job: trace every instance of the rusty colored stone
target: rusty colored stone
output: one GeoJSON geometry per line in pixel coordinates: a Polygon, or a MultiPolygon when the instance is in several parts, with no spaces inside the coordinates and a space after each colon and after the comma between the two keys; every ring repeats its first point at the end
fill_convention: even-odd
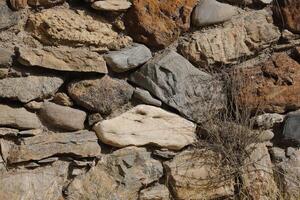
{"type": "Polygon", "coordinates": [[[13,9],[18,10],[25,8],[27,5],[27,0],[10,0],[10,3],[13,9]]]}
{"type": "Polygon", "coordinates": [[[253,111],[258,109],[262,111],[269,112],[283,113],[284,112],[300,108],[300,64],[285,53],[274,53],[268,60],[256,66],[252,67],[238,68],[233,71],[233,80],[236,87],[236,100],[239,105],[253,111]]]}
{"type": "Polygon", "coordinates": [[[197,3],[197,0],[174,0],[170,1],[148,0],[132,0],[132,6],[127,15],[126,25],[132,37],[137,41],[156,48],[163,48],[167,46],[177,39],[181,31],[189,30],[190,25],[190,16],[192,11],[194,7],[197,3]]]}

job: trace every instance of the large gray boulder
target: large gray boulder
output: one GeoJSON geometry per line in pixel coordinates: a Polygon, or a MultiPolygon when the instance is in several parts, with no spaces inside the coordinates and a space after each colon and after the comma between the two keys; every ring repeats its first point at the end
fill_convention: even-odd
{"type": "Polygon", "coordinates": [[[287,141],[296,142],[294,143],[300,144],[300,123],[299,125],[300,119],[300,112],[298,111],[296,112],[294,112],[287,115],[284,126],[283,135],[284,139],[287,141]]]}
{"type": "Polygon", "coordinates": [[[200,122],[206,119],[216,111],[224,108],[224,103],[225,97],[222,91],[223,87],[222,82],[217,81],[210,75],[196,68],[182,56],[171,50],[166,50],[165,52],[156,56],[137,71],[130,76],[130,80],[139,86],[147,90],[166,104],[178,110],[183,115],[197,122],[200,122]]]}

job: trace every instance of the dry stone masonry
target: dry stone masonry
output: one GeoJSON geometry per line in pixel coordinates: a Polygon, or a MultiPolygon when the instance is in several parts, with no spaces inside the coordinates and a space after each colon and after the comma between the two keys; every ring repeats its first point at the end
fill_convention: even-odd
{"type": "Polygon", "coordinates": [[[210,200],[233,199],[274,200],[300,200],[300,0],[83,0],[0,0],[0,200],[210,200]]]}

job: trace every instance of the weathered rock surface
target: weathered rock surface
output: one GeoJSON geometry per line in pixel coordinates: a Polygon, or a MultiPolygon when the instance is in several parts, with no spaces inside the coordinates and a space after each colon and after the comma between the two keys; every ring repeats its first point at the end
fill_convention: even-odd
{"type": "Polygon", "coordinates": [[[108,115],[113,111],[125,104],[129,101],[133,93],[133,87],[129,85],[126,81],[115,79],[113,79],[108,76],[101,77],[103,78],[85,80],[77,81],[72,82],[68,87],[68,92],[71,98],[78,104],[86,108],[86,109],[108,115]]]}
{"type": "Polygon", "coordinates": [[[24,138],[20,141],[20,144],[16,144],[2,139],[1,144],[2,155],[5,160],[9,163],[15,163],[33,160],[39,160],[53,156],[57,155],[66,154],[76,157],[94,157],[100,155],[101,149],[97,141],[97,137],[95,133],[85,130],[81,131],[61,133],[52,133],[52,132],[40,134],[36,136],[32,137],[24,138]]]}
{"type": "Polygon", "coordinates": [[[283,135],[284,140],[293,142],[299,144],[300,144],[300,128],[299,123],[300,117],[300,113],[299,111],[296,113],[292,113],[287,115],[287,117],[285,121],[283,133],[282,135],[283,135]]]}
{"type": "Polygon", "coordinates": [[[16,108],[5,105],[0,104],[0,126],[10,127],[14,128],[23,129],[33,129],[41,127],[41,125],[40,121],[36,115],[36,114],[27,111],[26,109],[22,108],[16,108]]]}
{"type": "Polygon", "coordinates": [[[47,8],[55,6],[61,4],[65,2],[65,0],[28,0],[28,5],[30,5],[32,7],[43,7],[47,8]]]}
{"type": "Polygon", "coordinates": [[[210,199],[225,198],[234,195],[234,182],[233,178],[228,179],[224,179],[224,173],[226,166],[220,165],[220,157],[211,151],[205,150],[199,150],[199,152],[189,151],[185,151],[179,154],[171,161],[165,163],[165,167],[167,172],[169,183],[174,193],[176,199],[210,199]]]}
{"type": "Polygon", "coordinates": [[[49,166],[44,167],[31,170],[14,170],[0,174],[0,199],[21,200],[19,199],[26,200],[59,200],[62,196],[63,185],[67,182],[68,168],[68,163],[64,162],[56,162],[49,166]]]}
{"type": "Polygon", "coordinates": [[[145,105],[139,105],[131,110],[113,119],[103,121],[95,125],[94,128],[100,140],[105,143],[116,147],[135,146],[153,145],[170,149],[178,150],[194,142],[196,138],[195,132],[196,126],[191,122],[175,114],[168,112],[156,107],[145,105]]]}
{"type": "Polygon", "coordinates": [[[48,102],[44,102],[39,112],[39,115],[42,120],[47,126],[55,129],[59,129],[69,131],[74,131],[84,129],[84,124],[86,117],[86,113],[83,111],[65,106],[58,105],[54,103],[48,102]]]}
{"type": "Polygon", "coordinates": [[[52,100],[54,103],[65,106],[71,106],[69,107],[73,106],[73,102],[70,98],[66,93],[64,93],[58,92],[60,93],[56,93],[52,100]]]}
{"type": "Polygon", "coordinates": [[[250,110],[254,110],[258,109],[267,112],[283,113],[289,110],[300,108],[300,88],[299,84],[300,78],[300,64],[291,58],[285,53],[274,53],[269,60],[258,65],[241,68],[236,68],[234,74],[234,81],[236,81],[237,92],[236,99],[239,105],[244,106],[250,110]]]}
{"type": "Polygon", "coordinates": [[[15,10],[19,10],[25,8],[27,5],[28,0],[9,0],[11,7],[15,10]]]}
{"type": "Polygon", "coordinates": [[[274,126],[279,124],[283,122],[285,117],[286,116],[275,113],[264,113],[266,114],[259,115],[255,117],[255,124],[259,127],[261,127],[265,129],[270,129],[274,127],[274,126]]]}
{"type": "Polygon", "coordinates": [[[93,8],[97,10],[112,11],[125,11],[129,8],[130,8],[132,4],[127,0],[106,0],[102,1],[96,1],[91,5],[92,7],[93,8]]]}
{"type": "Polygon", "coordinates": [[[133,0],[131,9],[128,10],[126,21],[125,21],[128,29],[131,35],[136,41],[153,47],[162,48],[167,46],[176,40],[181,30],[188,30],[190,25],[190,16],[192,11],[194,7],[197,3],[197,0],[187,0],[165,1],[161,2],[156,0],[133,0]]]}
{"type": "Polygon", "coordinates": [[[141,191],[140,190],[139,200],[170,200],[170,194],[168,188],[164,185],[159,184],[155,184],[154,186],[147,188],[141,191]]]}
{"type": "Polygon", "coordinates": [[[208,118],[207,113],[213,114],[217,110],[224,108],[224,96],[222,92],[223,87],[221,82],[214,80],[212,76],[195,68],[194,66],[183,57],[171,50],[168,50],[163,53],[156,56],[137,71],[131,75],[130,80],[139,86],[144,88],[168,105],[176,109],[182,114],[191,119],[197,122],[200,122],[208,118]]]}
{"type": "Polygon", "coordinates": [[[18,60],[20,63],[26,66],[33,66],[56,70],[61,71],[89,72],[108,73],[106,63],[102,57],[97,53],[82,49],[71,49],[60,47],[61,48],[51,47],[45,47],[42,49],[36,49],[20,47],[19,46],[18,51],[19,55],[18,60]]]}
{"type": "Polygon", "coordinates": [[[118,199],[123,200],[134,199],[138,199],[139,190],[144,186],[158,180],[163,175],[163,169],[161,163],[151,158],[150,153],[143,148],[131,147],[127,147],[114,152],[110,155],[104,156],[102,160],[100,160],[96,166],[89,171],[86,175],[75,178],[68,188],[68,200],[89,199],[100,199],[111,200],[118,199]]]}
{"type": "Polygon", "coordinates": [[[227,64],[237,62],[240,58],[253,55],[258,51],[267,47],[272,43],[277,41],[280,37],[280,33],[277,27],[272,22],[272,16],[264,10],[254,11],[246,12],[233,18],[231,21],[224,23],[223,27],[220,27],[205,29],[192,33],[186,37],[182,37],[179,43],[179,47],[178,48],[182,55],[190,61],[198,66],[205,66],[211,64],[220,63],[227,64]]]}
{"type": "Polygon", "coordinates": [[[33,76],[13,78],[6,78],[0,80],[0,98],[8,99],[17,100],[23,103],[26,103],[32,100],[45,98],[50,96],[54,94],[60,87],[64,82],[63,78],[49,75],[43,76],[33,76]]]}
{"type": "Polygon", "coordinates": [[[19,19],[19,13],[15,12],[12,11],[8,6],[6,2],[7,1],[1,1],[0,4],[0,30],[11,27],[11,26],[16,25],[19,19]]]}
{"type": "Polygon", "coordinates": [[[38,38],[42,43],[52,45],[60,45],[58,44],[73,46],[93,46],[101,50],[113,50],[122,48],[128,46],[131,42],[131,38],[124,36],[119,35],[118,33],[112,30],[112,26],[99,17],[89,15],[85,11],[58,8],[52,9],[46,9],[39,13],[35,14],[29,16],[28,23],[29,27],[28,28],[36,38],[38,38]]]}
{"type": "Polygon", "coordinates": [[[13,52],[10,51],[4,48],[1,48],[0,46],[0,68],[2,67],[6,67],[11,66],[12,62],[12,60],[13,52]]]}
{"type": "Polygon", "coordinates": [[[159,100],[155,98],[151,95],[149,91],[139,88],[136,88],[134,92],[133,97],[140,100],[141,101],[146,104],[152,105],[160,107],[162,104],[163,103],[159,100]]]}
{"type": "Polygon", "coordinates": [[[283,24],[291,31],[296,33],[300,33],[300,2],[297,0],[276,0],[278,1],[274,1],[274,7],[276,16],[277,15],[279,22],[279,23],[283,24]]]}
{"type": "Polygon", "coordinates": [[[231,19],[231,17],[237,14],[238,14],[238,12],[237,7],[232,6],[228,4],[217,2],[219,1],[213,0],[201,0],[195,8],[193,12],[192,18],[192,22],[194,26],[198,27],[213,24],[224,22],[231,19]]]}
{"type": "Polygon", "coordinates": [[[152,56],[151,51],[145,46],[140,44],[136,44],[136,43],[131,46],[120,50],[119,51],[111,52],[103,57],[105,58],[105,59],[107,63],[112,70],[116,72],[124,72],[135,68],[145,63],[150,59],[152,58],[152,56]]]}
{"type": "Polygon", "coordinates": [[[265,144],[261,143],[249,147],[249,151],[250,155],[245,161],[244,170],[242,177],[243,184],[243,188],[246,194],[251,198],[259,200],[270,199],[276,199],[279,192],[274,178],[273,171],[273,167],[269,153],[267,148],[265,144]]]}

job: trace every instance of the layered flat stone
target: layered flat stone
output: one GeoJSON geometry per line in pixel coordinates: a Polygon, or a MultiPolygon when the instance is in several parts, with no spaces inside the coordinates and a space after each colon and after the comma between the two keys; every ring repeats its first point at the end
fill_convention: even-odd
{"type": "Polygon", "coordinates": [[[61,133],[52,133],[52,132],[40,134],[33,137],[23,138],[21,144],[16,144],[2,139],[1,144],[2,155],[5,160],[9,163],[15,163],[34,160],[39,160],[53,156],[58,155],[65,154],[76,157],[94,157],[100,155],[101,149],[98,143],[98,139],[95,133],[87,130],[82,131],[61,133]]]}
{"type": "Polygon", "coordinates": [[[106,63],[102,57],[97,53],[82,49],[74,49],[62,47],[57,48],[55,47],[45,47],[42,49],[38,49],[19,47],[18,50],[19,58],[18,56],[18,61],[22,64],[26,66],[32,66],[39,67],[61,71],[87,72],[108,73],[106,63]]]}
{"type": "Polygon", "coordinates": [[[92,7],[93,8],[97,10],[110,11],[125,11],[131,7],[132,3],[130,1],[126,0],[105,0],[101,1],[96,1],[91,5],[92,7]]]}
{"type": "Polygon", "coordinates": [[[139,105],[127,112],[113,119],[102,121],[95,125],[94,128],[100,140],[105,143],[116,147],[135,146],[153,145],[170,149],[178,150],[194,142],[196,138],[195,132],[196,126],[191,122],[177,115],[156,107],[145,105],[139,105]]]}
{"type": "Polygon", "coordinates": [[[54,94],[60,87],[64,82],[64,78],[46,75],[44,76],[29,76],[25,77],[7,78],[0,80],[0,98],[15,100],[17,100],[23,103],[26,103],[32,100],[38,99],[42,99],[50,96],[54,94]]]}

